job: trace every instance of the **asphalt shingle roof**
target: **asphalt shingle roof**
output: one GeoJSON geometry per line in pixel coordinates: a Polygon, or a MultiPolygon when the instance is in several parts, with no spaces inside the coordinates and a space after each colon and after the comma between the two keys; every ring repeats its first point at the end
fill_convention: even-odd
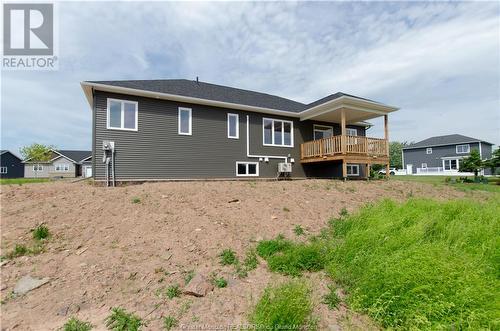
{"type": "Polygon", "coordinates": [[[92,152],[90,151],[67,150],[57,150],[57,152],[77,162],[81,162],[82,160],[87,158],[92,155],[92,152]]]}
{"type": "Polygon", "coordinates": [[[297,113],[316,105],[344,96],[348,96],[364,100],[370,100],[339,92],[326,97],[309,104],[300,103],[296,101],[281,97],[264,93],[219,85],[214,84],[183,79],[168,79],[164,80],[133,80],[111,81],[88,81],[92,83],[142,90],[183,96],[244,105],[265,108],[288,111],[297,113]]]}
{"type": "Polygon", "coordinates": [[[429,138],[413,144],[404,149],[418,148],[434,146],[441,145],[451,145],[463,143],[476,142],[480,142],[488,144],[492,144],[482,140],[458,134],[450,134],[452,135],[437,136],[429,138]]]}

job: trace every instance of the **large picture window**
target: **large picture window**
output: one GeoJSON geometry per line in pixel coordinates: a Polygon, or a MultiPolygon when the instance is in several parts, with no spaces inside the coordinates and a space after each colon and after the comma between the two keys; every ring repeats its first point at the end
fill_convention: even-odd
{"type": "Polygon", "coordinates": [[[178,134],[183,135],[191,135],[192,133],[192,109],[188,108],[179,107],[178,118],[178,134]]]}
{"type": "Polygon", "coordinates": [[[293,122],[284,120],[278,120],[274,119],[264,118],[263,121],[263,144],[266,146],[274,146],[289,147],[293,147],[293,122]]]}
{"type": "Polygon", "coordinates": [[[227,130],[228,138],[237,139],[239,138],[239,115],[237,114],[229,113],[227,119],[227,130]]]}
{"type": "Polygon", "coordinates": [[[110,129],[137,131],[138,113],[138,103],[133,101],[113,99],[108,98],[107,111],[107,128],[110,129]]]}

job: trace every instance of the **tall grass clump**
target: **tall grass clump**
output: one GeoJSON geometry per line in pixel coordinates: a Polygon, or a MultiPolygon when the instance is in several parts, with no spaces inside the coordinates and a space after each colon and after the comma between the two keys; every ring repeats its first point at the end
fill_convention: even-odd
{"type": "Polygon", "coordinates": [[[491,199],[483,203],[472,200],[455,200],[444,202],[419,199],[411,199],[403,204],[387,201],[363,208],[359,213],[331,223],[333,240],[338,243],[329,257],[329,263],[326,268],[330,275],[344,286],[349,293],[348,302],[353,308],[367,313],[384,327],[402,329],[499,329],[500,249],[500,200],[491,199]]]}
{"type": "Polygon", "coordinates": [[[311,314],[313,309],[310,290],[303,282],[293,281],[274,287],[267,287],[250,316],[250,323],[257,325],[264,330],[300,330],[304,329],[311,330],[315,329],[315,324],[311,314]]]}

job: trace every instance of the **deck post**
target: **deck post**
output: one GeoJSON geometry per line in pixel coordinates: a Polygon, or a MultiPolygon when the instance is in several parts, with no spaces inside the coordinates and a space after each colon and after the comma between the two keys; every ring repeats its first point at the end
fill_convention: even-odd
{"type": "Polygon", "coordinates": [[[343,107],[341,110],[341,150],[342,154],[346,154],[346,125],[345,110],[343,107]]]}
{"type": "Polygon", "coordinates": [[[390,165],[388,162],[386,165],[386,177],[389,178],[390,176],[390,169],[389,171],[390,167],[390,165]]]}
{"type": "Polygon", "coordinates": [[[384,115],[384,138],[386,142],[386,149],[387,157],[389,154],[389,141],[388,124],[388,114],[384,115]]]}
{"type": "Polygon", "coordinates": [[[347,177],[347,164],[345,159],[342,159],[342,176],[345,180],[347,177]]]}
{"type": "Polygon", "coordinates": [[[366,179],[369,180],[370,176],[370,168],[371,168],[369,163],[367,163],[366,166],[366,172],[365,176],[366,174],[366,179]]]}

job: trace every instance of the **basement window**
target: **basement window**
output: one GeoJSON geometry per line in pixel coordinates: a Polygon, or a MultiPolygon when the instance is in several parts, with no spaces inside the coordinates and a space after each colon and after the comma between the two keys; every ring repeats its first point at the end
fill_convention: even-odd
{"type": "Polygon", "coordinates": [[[259,163],[257,162],[236,162],[236,176],[259,176],[259,163]]]}
{"type": "Polygon", "coordinates": [[[359,165],[349,165],[348,163],[347,168],[347,175],[350,176],[359,176],[359,165]]]}
{"type": "Polygon", "coordinates": [[[137,131],[138,113],[138,103],[134,101],[122,100],[107,98],[107,129],[123,130],[132,131],[137,131]]]}

